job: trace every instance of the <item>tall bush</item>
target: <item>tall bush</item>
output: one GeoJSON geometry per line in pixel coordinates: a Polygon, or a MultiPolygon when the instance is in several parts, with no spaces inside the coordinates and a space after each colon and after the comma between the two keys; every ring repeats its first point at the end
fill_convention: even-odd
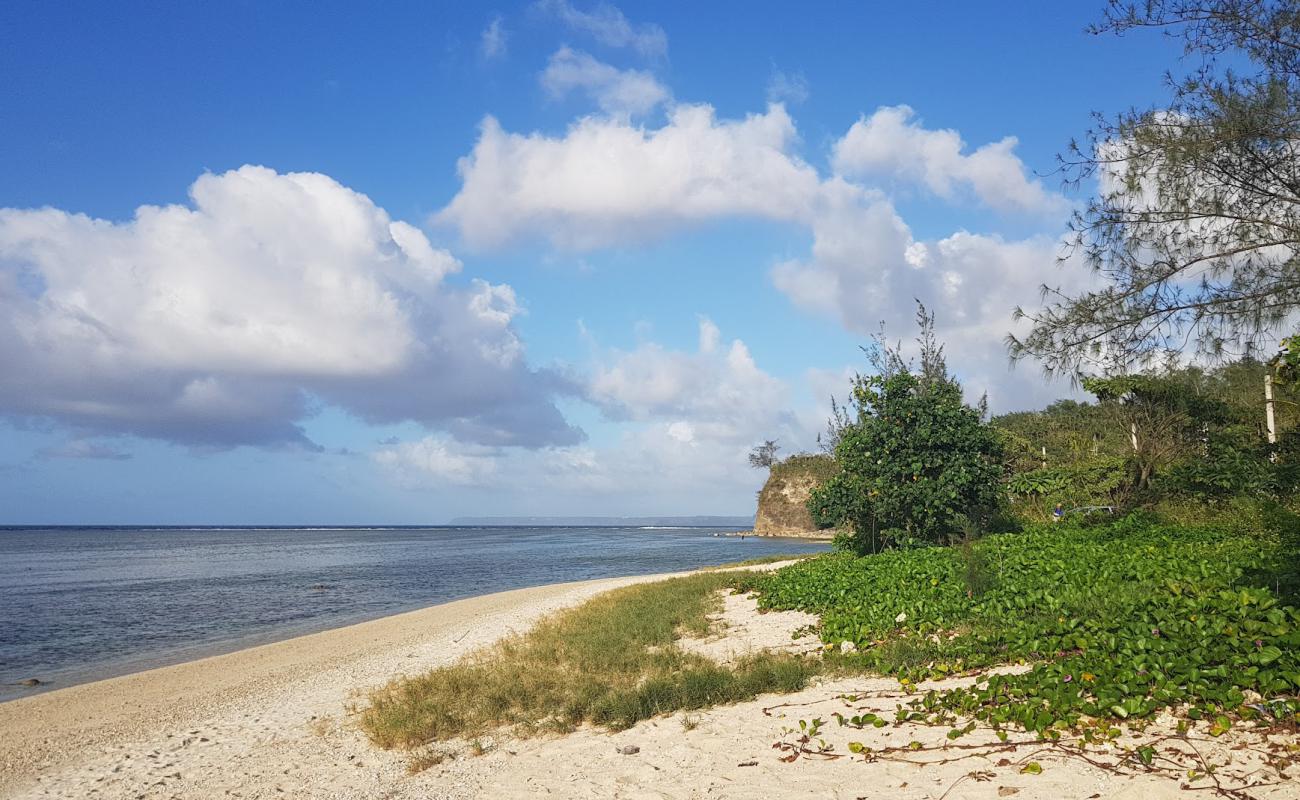
{"type": "Polygon", "coordinates": [[[841,471],[814,492],[808,506],[819,526],[847,526],[852,532],[838,540],[840,547],[864,554],[889,547],[942,542],[985,523],[996,510],[1000,496],[1000,437],[982,418],[982,413],[963,402],[961,386],[947,373],[940,346],[933,337],[933,317],[922,307],[917,314],[921,329],[921,365],[917,375],[899,353],[878,339],[876,349],[868,351],[879,374],[856,377],[852,393],[858,419],[844,430],[834,452],[841,471]]]}

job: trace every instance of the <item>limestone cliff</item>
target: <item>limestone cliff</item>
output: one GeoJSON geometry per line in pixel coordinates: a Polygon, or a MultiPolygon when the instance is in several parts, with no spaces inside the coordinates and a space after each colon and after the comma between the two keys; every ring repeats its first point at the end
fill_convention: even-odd
{"type": "Polygon", "coordinates": [[[837,530],[817,530],[806,505],[812,490],[838,471],[834,461],[829,455],[795,455],[773,466],[768,479],[759,494],[754,529],[755,535],[825,538],[833,536],[837,530]]]}

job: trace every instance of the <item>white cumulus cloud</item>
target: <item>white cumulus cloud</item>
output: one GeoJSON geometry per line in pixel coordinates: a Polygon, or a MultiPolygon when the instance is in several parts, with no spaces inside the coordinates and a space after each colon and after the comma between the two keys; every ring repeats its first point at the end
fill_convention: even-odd
{"type": "Polygon", "coordinates": [[[666,437],[673,442],[690,445],[709,440],[740,446],[752,439],[772,438],[774,430],[790,424],[788,388],[783,382],[759,368],[745,343],[737,338],[724,346],[718,326],[703,318],[699,324],[699,345],[696,352],[670,350],[649,341],[630,351],[612,351],[597,360],[588,379],[587,397],[613,419],[664,422],[666,437]]]}
{"type": "Polygon", "coordinates": [[[939,337],[947,343],[950,364],[975,396],[987,390],[995,408],[1017,408],[1059,396],[1062,386],[1045,384],[1026,369],[1011,375],[1002,339],[1015,327],[1011,312],[1017,304],[1034,305],[1042,284],[1060,286],[1068,280],[1073,288],[1088,279],[1084,269],[1058,270],[1061,241],[1049,235],[1020,240],[960,231],[935,241],[918,241],[885,196],[844,183],[831,182],[813,227],[814,242],[809,258],[781,262],[771,271],[774,284],[804,310],[834,317],[848,330],[871,336],[884,321],[891,339],[911,340],[915,333],[915,300],[920,300],[936,312],[939,337]]]}
{"type": "Polygon", "coordinates": [[[49,417],[90,433],[127,433],[192,444],[229,445],[306,442],[300,424],[322,400],[372,422],[414,420],[474,441],[536,445],[580,439],[551,402],[553,394],[570,390],[560,377],[528,367],[511,319],[520,311],[510,287],[475,281],[463,289],[444,280],[462,266],[448,251],[434,248],[418,229],[392,218],[365,197],[318,173],[279,174],[264,167],[247,166],[219,175],[205,174],[192,185],[189,205],[141,206],[129,221],[115,222],[54,209],[0,209],[0,415],[49,417]]]}
{"type": "MultiPolygon", "coordinates": [[[[1034,213],[1044,220],[1068,210],[1067,200],[1045,188],[1014,153],[1012,137],[969,152],[957,131],[924,129],[907,106],[885,108],[856,122],[832,147],[833,174],[823,176],[798,155],[799,135],[783,104],[739,120],[719,120],[707,105],[675,105],[661,127],[636,126],[624,119],[591,116],[577,120],[563,135],[509,133],[489,117],[471,154],[460,161],[461,190],[437,218],[457,227],[469,246],[488,249],[527,239],[547,238],[554,247],[579,250],[631,245],[726,217],[768,220],[804,227],[812,238],[808,255],[780,261],[771,272],[775,285],[801,308],[836,318],[851,332],[874,333],[883,319],[901,337],[909,334],[917,298],[939,311],[940,335],[959,338],[949,349],[970,351],[973,362],[962,366],[998,398],[1023,406],[1034,391],[1057,392],[1061,387],[1043,387],[1027,369],[1009,376],[1002,338],[1015,327],[1011,314],[1016,305],[1035,306],[1040,285],[1078,281],[1087,271],[1056,269],[1060,249],[1055,220],[1049,234],[1017,239],[959,229],[934,239],[919,240],[897,211],[893,193],[900,184],[920,184],[948,203],[962,203],[970,196],[998,209],[1034,213]]],[[[678,372],[654,373],[685,354],[662,354],[645,365],[645,397],[654,398],[678,372]]]]}
{"type": "Polygon", "coordinates": [[[1014,152],[1018,140],[1011,136],[965,153],[966,145],[957,131],[949,129],[936,130],[923,127],[909,106],[882,107],[856,122],[834,146],[832,162],[837,173],[850,177],[884,177],[919,183],[938,196],[951,199],[961,191],[970,191],[981,201],[997,210],[1062,215],[1068,210],[1068,203],[1058,194],[1048,191],[1039,180],[1030,177],[1030,171],[1014,152]]]}
{"type": "Polygon", "coordinates": [[[698,325],[698,347],[692,351],[670,349],[654,342],[644,342],[631,350],[603,349],[594,344],[593,362],[588,366],[585,397],[615,423],[617,435],[599,445],[557,446],[528,451],[492,449],[457,443],[438,437],[387,445],[373,457],[394,472],[402,483],[414,487],[510,487],[515,500],[531,507],[600,508],[602,503],[622,503],[611,511],[632,514],[628,502],[647,512],[667,508],[683,509],[698,501],[701,509],[721,512],[743,507],[765,476],[749,468],[746,454],[764,439],[779,439],[786,453],[813,446],[825,415],[811,407],[799,415],[791,410],[789,386],[760,368],[742,340],[725,341],[715,323],[703,317],[698,325]]]}
{"type": "Polygon", "coordinates": [[[491,116],[484,121],[472,153],[459,162],[462,189],[435,218],[458,229],[465,242],[475,248],[497,247],[528,237],[546,237],[555,247],[580,250],[641,241],[668,230],[719,218],[745,216],[784,220],[806,218],[820,183],[816,171],[790,152],[797,139],[794,124],[783,106],[776,105],[740,120],[718,120],[708,105],[677,105],[661,128],[646,129],[617,118],[586,117],[576,121],[563,137],[509,133],[491,116]]]}

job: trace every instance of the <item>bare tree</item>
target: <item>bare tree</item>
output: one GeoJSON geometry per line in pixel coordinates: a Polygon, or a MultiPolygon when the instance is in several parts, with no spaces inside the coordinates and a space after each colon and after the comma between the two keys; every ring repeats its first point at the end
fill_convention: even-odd
{"type": "Polygon", "coordinates": [[[755,446],[749,455],[749,461],[751,466],[755,468],[770,468],[777,463],[777,459],[776,454],[780,448],[776,440],[766,440],[762,444],[755,446]]]}
{"type": "Polygon", "coordinates": [[[838,403],[836,399],[832,394],[831,399],[831,415],[827,420],[827,428],[825,432],[817,435],[819,450],[833,456],[845,432],[853,423],[847,407],[838,403]]]}

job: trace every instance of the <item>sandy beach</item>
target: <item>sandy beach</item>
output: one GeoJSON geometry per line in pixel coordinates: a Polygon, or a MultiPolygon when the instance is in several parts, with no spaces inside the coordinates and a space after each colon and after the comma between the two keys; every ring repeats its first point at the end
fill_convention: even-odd
{"type": "MultiPolygon", "coordinates": [[[[751,703],[654,719],[617,734],[587,728],[568,736],[486,741],[487,753],[474,757],[463,745],[442,763],[411,776],[406,768],[410,754],[377,750],[357,730],[352,712],[372,686],[445,663],[608,589],[665,577],[641,576],[537,587],[482,596],[224,655],[74,687],[0,704],[0,796],[7,798],[531,798],[741,798],[768,797],[873,798],[1159,798],[1188,796],[1179,777],[1122,766],[1120,773],[1097,765],[1120,762],[1117,752],[1080,759],[1023,738],[1021,747],[1002,748],[990,732],[970,734],[960,745],[985,744],[988,750],[945,749],[947,729],[913,726],[855,729],[836,726],[831,716],[872,710],[888,716],[905,696],[896,681],[880,678],[836,679],[792,695],[763,697],[751,703]],[[850,741],[872,748],[921,744],[908,758],[868,759],[850,754],[850,741]],[[827,723],[814,741],[799,745],[798,721],[821,717],[827,723]],[[1042,773],[1021,772],[1032,760],[1042,773]]],[[[798,613],[758,614],[751,599],[728,597],[714,635],[683,645],[722,661],[759,648],[816,649],[816,643],[790,637],[811,618],[798,613]]],[[[1299,797],[1297,784],[1260,769],[1259,750],[1271,741],[1239,731],[1213,740],[1193,730],[1195,758],[1223,764],[1216,778],[1226,786],[1252,786],[1251,798],[1299,797]]],[[[1173,728],[1167,719],[1143,734],[1150,739],[1173,728]]],[[[1164,743],[1174,760],[1181,743],[1164,743]]]]}
{"type": "Polygon", "coordinates": [[[375,750],[347,723],[348,709],[364,691],[392,677],[447,663],[476,648],[523,630],[548,613],[577,604],[601,591],[664,577],[652,575],[549,585],[480,596],[218,656],[53,691],[0,704],[0,797],[383,797],[405,774],[403,755],[375,750]]]}

